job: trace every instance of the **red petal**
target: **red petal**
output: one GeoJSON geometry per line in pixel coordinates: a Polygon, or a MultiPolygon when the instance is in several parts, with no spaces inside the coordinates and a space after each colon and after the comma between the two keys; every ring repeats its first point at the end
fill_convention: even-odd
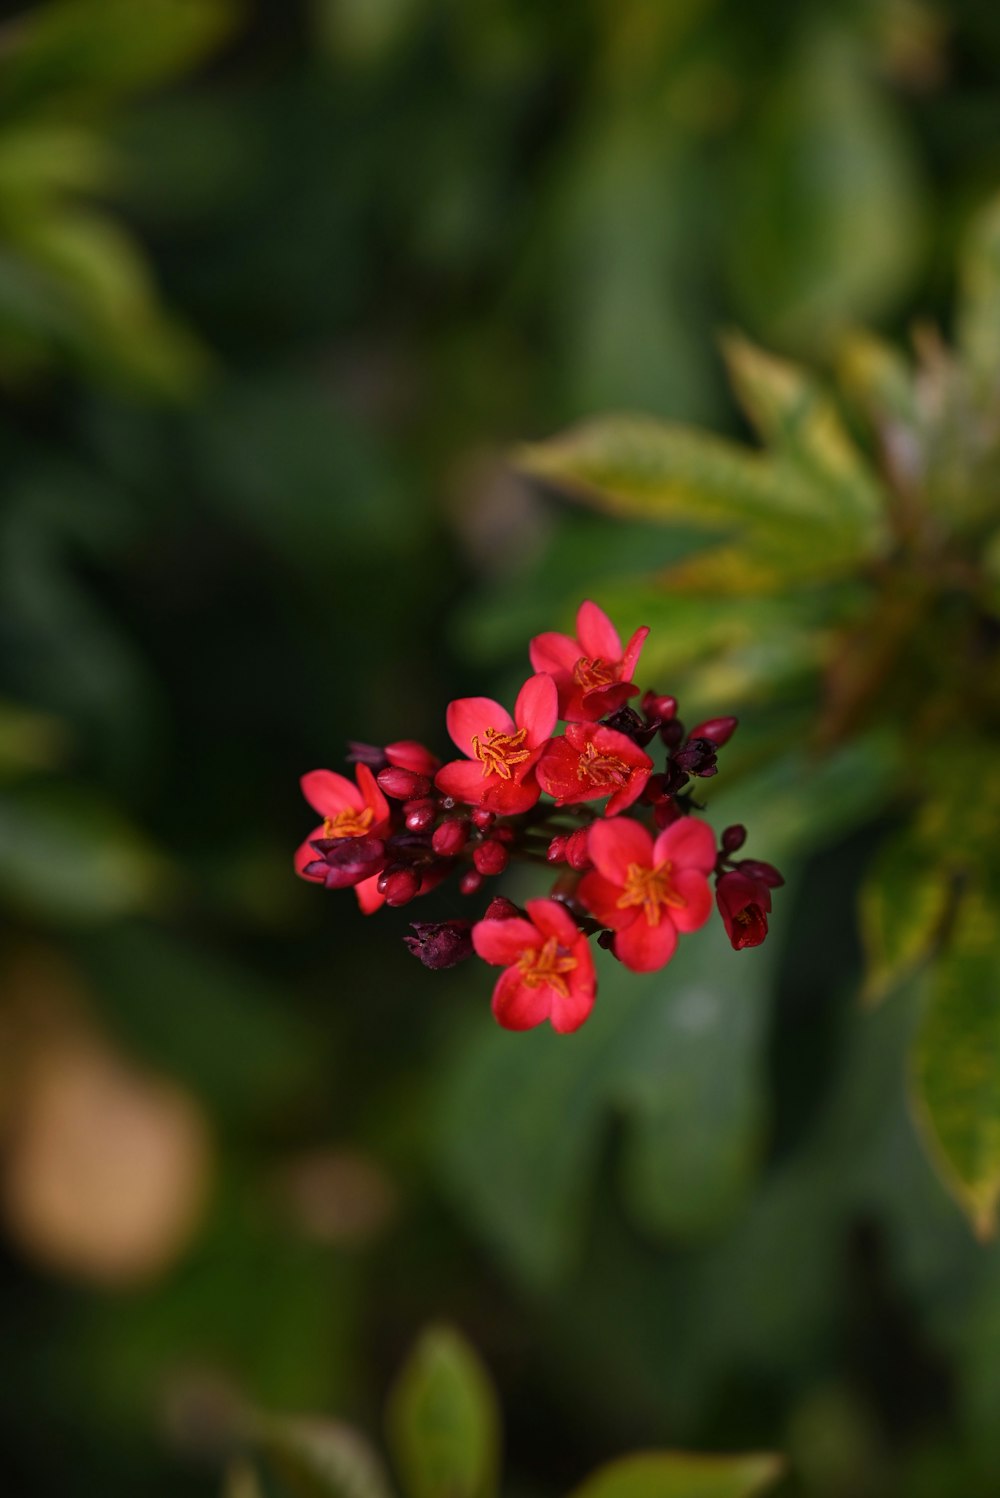
{"type": "Polygon", "coordinates": [[[498,1023],[505,1028],[519,1031],[534,1028],[548,1017],[553,991],[546,985],[530,987],[522,982],[519,969],[509,968],[499,979],[493,992],[492,1009],[498,1023]]]}
{"type": "Polygon", "coordinates": [[[439,758],[418,741],[404,740],[385,745],[385,753],[390,765],[407,769],[414,773],[432,778],[441,762],[439,758]]]}
{"type": "Polygon", "coordinates": [[[639,694],[640,689],[629,682],[619,682],[606,687],[592,688],[580,694],[579,711],[572,714],[578,721],[595,722],[600,718],[615,712],[629,700],[639,694]]]}
{"type": "Polygon", "coordinates": [[[538,929],[528,920],[518,917],[513,917],[503,920],[481,920],[472,929],[473,945],[478,955],[485,961],[494,965],[510,966],[516,962],[525,950],[541,948],[543,939],[538,929]]]}
{"type": "Polygon", "coordinates": [[[483,794],[488,782],[484,779],[480,763],[467,760],[457,760],[445,764],[437,773],[435,780],[436,787],[445,794],[467,804],[478,805],[482,803],[483,794]]]}
{"type": "Polygon", "coordinates": [[[527,901],[526,908],[529,916],[544,937],[555,936],[560,945],[571,948],[580,940],[581,933],[577,924],[561,902],[551,899],[540,898],[527,901]]]}
{"type": "Polygon", "coordinates": [[[559,804],[589,799],[602,793],[601,789],[590,786],[579,778],[578,771],[580,752],[564,737],[557,737],[551,741],[538,762],[536,774],[541,788],[556,799],[559,804]]]}
{"type": "Polygon", "coordinates": [[[687,902],[684,907],[670,907],[669,918],[680,932],[688,933],[700,929],[710,916],[713,902],[712,892],[706,877],[701,871],[689,867],[676,870],[671,881],[674,888],[687,902]]]}
{"type": "Polygon", "coordinates": [[[485,808],[505,816],[518,815],[528,810],[538,802],[541,792],[534,774],[529,765],[529,774],[522,780],[514,779],[507,781],[494,777],[483,783],[486,787],[478,803],[485,808]]]}
{"type": "Polygon", "coordinates": [[[611,882],[594,870],[586,873],[578,888],[578,897],[585,906],[603,925],[619,930],[632,922],[639,913],[637,907],[620,908],[617,903],[622,894],[622,884],[611,882]]]}
{"type": "Polygon", "coordinates": [[[384,895],[379,893],[377,886],[380,875],[376,874],[354,886],[359,906],[364,914],[371,914],[378,910],[385,902],[384,895]]]}
{"type": "Polygon", "coordinates": [[[322,875],[317,879],[304,873],[305,865],[315,861],[320,857],[310,844],[313,839],[322,838],[324,834],[323,825],[313,829],[308,839],[301,844],[294,855],[294,862],[296,873],[312,882],[323,882],[322,875]]]}
{"type": "Polygon", "coordinates": [[[706,874],[714,869],[717,857],[714,833],[708,824],[690,816],[684,816],[666,828],[657,838],[654,851],[654,859],[656,863],[669,860],[681,868],[687,867],[697,869],[706,874]]]}
{"type": "Polygon", "coordinates": [[[493,728],[499,733],[509,734],[517,731],[514,722],[506,710],[494,700],[483,697],[471,697],[456,700],[449,704],[446,716],[447,729],[454,743],[469,759],[474,757],[472,742],[474,735],[484,739],[487,728],[493,728]]]}
{"type": "Polygon", "coordinates": [[[527,731],[526,744],[533,749],[539,747],[551,737],[558,717],[558,693],[554,680],[548,674],[538,674],[528,679],[522,687],[515,704],[514,715],[518,728],[525,727],[527,731]]]}
{"type": "Polygon", "coordinates": [[[338,812],[349,809],[359,811],[364,808],[364,800],[357,786],[340,774],[320,768],[301,776],[300,785],[304,796],[314,811],[324,818],[335,816],[338,812]]]}
{"type": "Polygon", "coordinates": [[[588,851],[599,872],[614,883],[624,887],[630,863],[650,867],[653,863],[653,841],[649,832],[638,823],[629,819],[597,822],[591,827],[588,840],[588,851]]]}
{"type": "Polygon", "coordinates": [[[551,1003],[550,1021],[554,1030],[562,1034],[571,1033],[580,1028],[589,1016],[594,1005],[596,985],[590,951],[586,949],[580,959],[580,966],[571,976],[568,998],[553,992],[551,1003]]]}
{"type": "Polygon", "coordinates": [[[649,633],[649,628],[644,626],[636,630],[630,639],[625,649],[622,665],[622,679],[631,682],[635,673],[635,669],[645,641],[649,633]]]}
{"type": "Polygon", "coordinates": [[[628,782],[611,796],[603,814],[607,817],[616,816],[633,804],[641,794],[649,778],[652,768],[652,760],[647,765],[635,768],[629,778],[628,782]]]}
{"type": "Polygon", "coordinates": [[[555,632],[545,632],[533,638],[529,646],[529,658],[535,672],[552,674],[556,678],[564,674],[571,675],[574,667],[583,653],[577,641],[566,635],[555,632]]]}
{"type": "Polygon", "coordinates": [[[370,830],[373,835],[377,835],[382,824],[388,823],[390,816],[390,809],[387,801],[378,785],[374,775],[368,766],[359,763],[356,768],[357,781],[366,806],[373,811],[374,823],[370,830]]]}
{"type": "Polygon", "coordinates": [[[587,600],[581,604],[577,616],[577,637],[582,648],[581,655],[589,659],[600,658],[609,662],[619,662],[622,658],[622,647],[620,637],[608,616],[593,601],[587,600]]]}
{"type": "Polygon", "coordinates": [[[673,957],[677,944],[677,932],[672,920],[664,916],[656,926],[651,926],[642,915],[615,936],[615,953],[627,967],[636,972],[654,971],[664,966],[673,957]]]}

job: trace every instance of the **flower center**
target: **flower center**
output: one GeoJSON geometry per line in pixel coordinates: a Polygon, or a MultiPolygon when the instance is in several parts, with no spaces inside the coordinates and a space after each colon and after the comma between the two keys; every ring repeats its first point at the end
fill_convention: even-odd
{"type": "Polygon", "coordinates": [[[485,741],[481,741],[478,735],[473,737],[472,744],[475,758],[483,763],[483,779],[495,773],[505,780],[512,780],[513,767],[530,758],[531,751],[523,746],[527,733],[527,728],[522,728],[513,734],[502,733],[489,726],[485,733],[485,741]]]}
{"type": "Polygon", "coordinates": [[[617,672],[615,666],[599,657],[590,659],[582,656],[576,663],[573,669],[573,679],[585,691],[593,690],[610,685],[617,680],[617,672]]]}
{"type": "Polygon", "coordinates": [[[560,948],[556,937],[550,937],[540,949],[529,948],[522,953],[517,964],[525,984],[532,988],[546,983],[562,997],[568,997],[569,990],[565,975],[573,971],[578,965],[577,960],[560,948]]]}
{"type": "Polygon", "coordinates": [[[359,811],[350,808],[344,809],[333,816],[324,819],[323,834],[325,838],[332,839],[362,836],[368,832],[374,819],[373,808],[367,807],[359,811]]]}
{"type": "Polygon", "coordinates": [[[688,902],[674,887],[671,881],[673,867],[671,861],[665,861],[653,867],[633,863],[629,865],[623,891],[616,903],[619,910],[642,905],[647,923],[654,927],[660,924],[662,907],[684,908],[688,902]]]}
{"type": "Polygon", "coordinates": [[[601,754],[593,742],[588,742],[584,751],[580,756],[577,768],[577,778],[599,787],[612,787],[625,785],[631,773],[631,767],[619,757],[611,754],[601,754]]]}

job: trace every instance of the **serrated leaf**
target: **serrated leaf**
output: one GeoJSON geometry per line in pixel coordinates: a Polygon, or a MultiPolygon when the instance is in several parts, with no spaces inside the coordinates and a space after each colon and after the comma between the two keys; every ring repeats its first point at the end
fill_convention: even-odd
{"type": "Polygon", "coordinates": [[[727,1456],[706,1456],[680,1452],[650,1452],[631,1455],[599,1469],[573,1493],[572,1498],[752,1498],[774,1484],[782,1474],[785,1463],[780,1456],[770,1453],[756,1453],[727,1456]]]}
{"type": "Polygon", "coordinates": [[[382,1461],[364,1436],[346,1424],[322,1417],[276,1417],[259,1415],[250,1420],[250,1435],[295,1498],[391,1498],[391,1489],[382,1461]]]}
{"type": "Polygon", "coordinates": [[[866,972],[863,996],[868,1003],[879,1002],[931,954],[951,905],[954,882],[945,854],[922,837],[918,826],[910,824],[886,840],[865,880],[860,897],[860,919],[866,958],[866,972]]]}
{"type": "Polygon", "coordinates": [[[975,219],[968,233],[959,265],[960,300],[956,328],[958,348],[968,370],[986,393],[995,394],[1000,387],[1000,196],[993,198],[975,219]]]}
{"type": "Polygon", "coordinates": [[[460,1334],[450,1327],[436,1326],[425,1331],[400,1374],[391,1393],[387,1413],[388,1433],[396,1467],[409,1498],[490,1498],[496,1488],[499,1459],[500,1415],[492,1381],[475,1352],[460,1334]]]}
{"type": "Polygon", "coordinates": [[[916,1041],[913,1061],[915,1110],[929,1140],[932,1160],[982,1238],[995,1234],[1000,1193],[1000,948],[997,943],[1000,909],[981,886],[964,895],[949,942],[929,975],[927,1005],[916,1041]]]}

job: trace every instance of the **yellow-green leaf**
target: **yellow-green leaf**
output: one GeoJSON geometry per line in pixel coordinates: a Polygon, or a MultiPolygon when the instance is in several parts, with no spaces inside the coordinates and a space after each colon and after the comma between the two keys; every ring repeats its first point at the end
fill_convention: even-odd
{"type": "Polygon", "coordinates": [[[391,1498],[391,1490],[382,1461],[364,1437],[350,1426],[335,1420],[319,1417],[281,1417],[259,1416],[250,1421],[250,1435],[295,1498],[391,1498]]]}
{"type": "Polygon", "coordinates": [[[475,1352],[458,1332],[443,1325],[425,1330],[392,1389],[387,1413],[388,1433],[396,1466],[409,1498],[490,1498],[496,1487],[499,1454],[500,1418],[495,1392],[489,1376],[475,1352]]]}
{"type": "Polygon", "coordinates": [[[631,1455],[600,1468],[575,1491],[573,1498],[752,1498],[774,1484],[782,1474],[784,1463],[781,1457],[772,1453],[755,1453],[726,1456],[707,1456],[678,1452],[650,1452],[631,1455]]]}
{"type": "Polygon", "coordinates": [[[996,196],[978,215],[969,231],[960,265],[960,303],[957,318],[957,342],[967,368],[986,393],[996,393],[1000,388],[1000,196],[996,196]]]}
{"type": "Polygon", "coordinates": [[[929,956],[939,939],[952,901],[954,881],[943,853],[921,837],[918,828],[910,824],[886,841],[864,883],[860,899],[861,927],[866,956],[865,999],[870,1003],[879,1001],[929,956]]]}
{"type": "Polygon", "coordinates": [[[982,1238],[995,1234],[1000,1193],[1000,949],[997,942],[1000,910],[979,885],[964,896],[946,949],[935,964],[928,985],[927,1006],[917,1038],[914,1057],[914,1098],[916,1113],[929,1142],[933,1161],[982,1238]]]}

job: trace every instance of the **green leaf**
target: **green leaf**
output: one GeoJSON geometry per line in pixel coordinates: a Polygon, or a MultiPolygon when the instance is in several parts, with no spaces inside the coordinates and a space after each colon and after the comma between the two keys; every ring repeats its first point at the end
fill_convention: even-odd
{"type": "Polygon", "coordinates": [[[995,396],[1000,384],[1000,196],[996,196],[977,216],[968,233],[959,266],[960,301],[957,316],[957,343],[966,367],[985,394],[995,396]]]}
{"type": "Polygon", "coordinates": [[[1000,1180],[1000,950],[997,943],[1000,907],[981,887],[974,887],[963,898],[951,938],[930,975],[926,1008],[914,1050],[914,1101],[918,1121],[923,1125],[934,1163],[982,1238],[996,1233],[1000,1180]]]}
{"type": "Polygon", "coordinates": [[[861,929],[866,956],[865,999],[871,1004],[886,996],[930,954],[941,935],[943,923],[952,904],[953,876],[944,851],[929,844],[917,825],[910,824],[886,841],[865,881],[860,896],[861,929]]]}
{"type": "Polygon", "coordinates": [[[250,1435],[294,1498],[391,1498],[391,1490],[382,1461],[364,1437],[350,1426],[331,1419],[305,1416],[287,1417],[256,1416],[251,1418],[250,1435]]]}
{"type": "Polygon", "coordinates": [[[410,1498],[490,1498],[496,1489],[499,1459],[500,1415],[491,1379],[474,1351],[454,1329],[438,1325],[425,1331],[392,1388],[387,1413],[388,1435],[397,1470],[410,1498]]]}
{"type": "Polygon", "coordinates": [[[573,1498],[752,1498],[774,1484],[782,1474],[785,1464],[780,1456],[768,1453],[757,1453],[728,1456],[706,1456],[676,1452],[648,1452],[628,1456],[601,1468],[574,1491],[573,1498]]]}

